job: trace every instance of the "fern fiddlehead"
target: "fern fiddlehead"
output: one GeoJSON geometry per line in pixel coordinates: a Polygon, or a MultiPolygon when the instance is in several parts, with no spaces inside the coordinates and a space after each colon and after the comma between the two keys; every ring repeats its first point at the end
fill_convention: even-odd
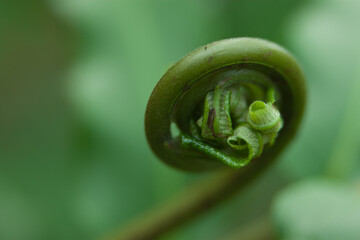
{"type": "Polygon", "coordinates": [[[154,89],[148,102],[145,117],[145,127],[147,140],[154,153],[166,164],[186,171],[202,171],[220,168],[224,171],[219,171],[209,178],[188,188],[173,200],[135,221],[119,232],[114,233],[106,239],[154,239],[159,237],[194,217],[210,209],[243,188],[272,163],[295,135],[300,124],[304,110],[306,95],[304,77],[295,59],[284,48],[265,40],[250,38],[236,38],[218,41],[199,48],[182,58],[165,73],[154,89]],[[179,134],[171,130],[173,126],[177,126],[179,134]]]}
{"type": "Polygon", "coordinates": [[[209,44],[196,50],[184,57],[172,66],[164,75],[155,88],[149,100],[145,120],[146,133],[149,144],[158,157],[166,163],[179,168],[192,171],[207,170],[227,166],[233,168],[245,167],[253,159],[269,154],[273,151],[279,152],[295,133],[303,112],[305,97],[305,89],[302,73],[293,57],[286,50],[275,44],[264,40],[248,38],[236,38],[223,40],[209,44]],[[180,135],[175,137],[171,134],[170,125],[175,124],[179,129],[180,135]]]}

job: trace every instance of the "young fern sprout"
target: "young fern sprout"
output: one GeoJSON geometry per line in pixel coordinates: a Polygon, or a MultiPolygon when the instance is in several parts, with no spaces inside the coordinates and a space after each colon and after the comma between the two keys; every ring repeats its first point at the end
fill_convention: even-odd
{"type": "Polygon", "coordinates": [[[190,187],[167,204],[163,205],[112,235],[107,239],[156,239],[198,215],[205,212],[243,188],[272,163],[294,136],[299,126],[305,106],[305,85],[302,73],[295,59],[282,47],[265,40],[250,38],[234,38],[211,43],[188,54],[173,65],[162,77],[152,92],[147,106],[145,118],[145,127],[147,139],[152,149],[160,159],[171,166],[190,171],[201,171],[219,168],[224,169],[190,187]]]}
{"type": "Polygon", "coordinates": [[[284,147],[295,134],[303,114],[305,99],[305,89],[303,76],[297,62],[285,49],[271,42],[259,39],[249,38],[235,38],[215,42],[199,48],[182,58],[167,71],[158,83],[152,93],[147,106],[145,122],[146,133],[149,144],[158,157],[166,163],[175,167],[192,171],[198,171],[224,167],[239,168],[249,165],[267,165],[284,147]],[[176,126],[179,133],[176,137],[170,126],[176,126]]]}

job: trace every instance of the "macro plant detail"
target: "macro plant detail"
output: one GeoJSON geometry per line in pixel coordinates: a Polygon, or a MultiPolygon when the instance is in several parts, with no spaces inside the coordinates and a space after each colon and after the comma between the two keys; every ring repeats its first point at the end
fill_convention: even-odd
{"type": "Polygon", "coordinates": [[[261,39],[245,38],[236,38],[215,42],[200,48],[185,56],[171,67],[164,75],[155,88],[149,100],[146,115],[145,124],[148,141],[151,147],[161,160],[175,167],[192,171],[199,171],[223,167],[239,168],[248,165],[254,159],[261,159],[278,154],[295,133],[303,112],[305,97],[305,89],[302,73],[296,61],[286,50],[275,44],[261,39]]]}
{"type": "Polygon", "coordinates": [[[155,1],[53,1],[37,2],[23,1],[3,1],[0,8],[3,37],[0,46],[2,90],[0,204],[0,240],[66,239],[141,240],[157,239],[288,240],[292,239],[343,240],[360,240],[360,111],[354,110],[354,103],[360,103],[360,30],[356,23],[360,21],[360,1],[155,1]]]}
{"type": "Polygon", "coordinates": [[[272,163],[295,135],[302,118],[306,99],[304,78],[297,62],[284,48],[265,40],[252,38],[234,38],[211,43],[197,49],[176,62],[163,76],[154,89],[148,102],[145,117],[145,129],[148,142],[155,154],[168,165],[187,171],[202,171],[218,169],[213,175],[188,188],[173,200],[130,224],[119,233],[115,233],[108,239],[155,239],[180,226],[187,221],[202,213],[207,211],[243,188],[260,174],[267,167],[272,163]]]}
{"type": "Polygon", "coordinates": [[[193,138],[182,136],[182,142],[183,146],[192,146],[197,150],[210,156],[222,162],[230,167],[237,168],[247,165],[252,159],[260,156],[264,146],[273,144],[276,138],[278,132],[282,126],[282,120],[279,112],[274,105],[275,99],[274,95],[275,91],[271,88],[266,90],[256,83],[252,83],[250,88],[240,82],[231,83],[225,82],[216,86],[214,90],[207,93],[203,107],[203,114],[197,121],[195,125],[191,120],[191,134],[193,138]],[[218,152],[218,148],[228,153],[234,150],[233,157],[229,157],[218,152]],[[261,99],[253,102],[249,105],[247,99],[261,99]],[[265,98],[269,103],[262,102],[265,98]],[[268,90],[269,94],[265,94],[268,90]]]}

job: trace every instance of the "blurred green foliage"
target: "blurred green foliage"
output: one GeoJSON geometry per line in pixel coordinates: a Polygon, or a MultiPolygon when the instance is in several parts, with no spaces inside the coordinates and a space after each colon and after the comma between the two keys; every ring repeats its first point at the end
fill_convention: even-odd
{"type": "Polygon", "coordinates": [[[360,189],[355,185],[350,186],[340,182],[321,179],[310,179],[296,184],[288,188],[278,195],[274,205],[274,217],[280,239],[293,240],[307,239],[332,240],[344,239],[349,240],[355,240],[360,239],[360,230],[359,226],[360,220],[360,210],[359,206],[360,200],[360,189]]]}
{"type": "MultiPolygon", "coordinates": [[[[309,100],[303,126],[297,138],[274,166],[241,195],[168,236],[164,239],[217,239],[269,211],[274,194],[284,186],[300,178],[324,174],[341,176],[344,181],[352,182],[359,177],[360,112],[357,108],[358,102],[360,54],[358,27],[360,4],[357,0],[336,1],[266,0],[240,1],[201,0],[169,1],[161,0],[85,1],[53,0],[49,1],[9,1],[0,3],[0,181],[0,239],[18,240],[47,239],[94,239],[156,205],[163,203],[176,192],[206,174],[195,175],[181,172],[163,165],[153,155],[147,145],[144,134],[143,119],[147,100],[154,86],[168,66],[193,49],[219,39],[245,36],[265,38],[283,45],[291,50],[299,59],[308,80],[309,100]]],[[[274,213],[281,228],[296,229],[297,219],[304,221],[312,215],[306,215],[322,202],[305,206],[301,216],[289,211],[274,213]],[[297,216],[293,222],[285,221],[293,216],[297,216]]],[[[274,204],[282,209],[281,203],[289,195],[288,205],[297,204],[299,191],[284,192],[274,204]]],[[[319,188],[319,199],[326,198],[327,186],[309,182],[310,188],[319,188]]],[[[341,214],[347,213],[349,209],[335,203],[331,207],[341,214]]],[[[344,194],[343,201],[350,201],[344,194]]]]}

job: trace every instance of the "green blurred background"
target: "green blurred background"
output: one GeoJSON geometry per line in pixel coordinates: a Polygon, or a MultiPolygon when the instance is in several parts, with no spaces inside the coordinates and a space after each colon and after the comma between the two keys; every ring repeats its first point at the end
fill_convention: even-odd
{"type": "Polygon", "coordinates": [[[0,1],[0,239],[9,240],[70,239],[96,239],[155,206],[163,203],[174,194],[207,174],[191,174],[173,169],[162,164],[151,152],[146,142],[143,123],[147,100],[157,81],[171,64],[184,55],[202,45],[225,38],[246,36],[264,38],[279,43],[295,54],[304,69],[308,87],[308,103],[304,120],[296,139],[272,167],[241,194],[168,235],[163,239],[219,239],[234,238],[251,222],[270,216],[275,239],[296,240],[321,239],[360,239],[360,93],[360,2],[356,0],[275,0],[238,0],[156,0],[150,1],[128,0],[51,0],[47,1],[0,1]]]}

